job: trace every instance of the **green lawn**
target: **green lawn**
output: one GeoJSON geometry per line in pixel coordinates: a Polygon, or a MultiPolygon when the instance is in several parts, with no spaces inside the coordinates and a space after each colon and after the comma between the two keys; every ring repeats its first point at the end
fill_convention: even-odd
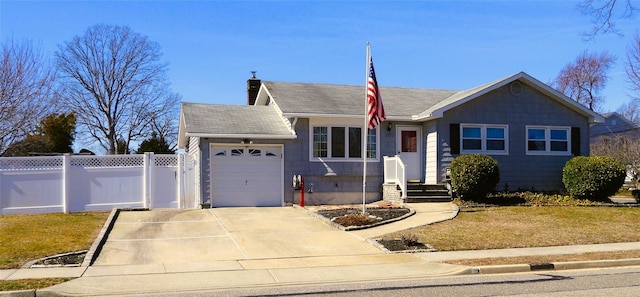
{"type": "Polygon", "coordinates": [[[442,251],[493,249],[506,248],[536,247],[583,244],[591,244],[625,242],[640,242],[640,208],[618,207],[586,207],[574,206],[552,207],[537,207],[509,206],[507,207],[491,207],[463,208],[455,219],[440,223],[406,230],[384,236],[384,238],[399,238],[404,234],[411,234],[418,237],[419,241],[430,244],[435,248],[442,251]]]}
{"type": "Polygon", "coordinates": [[[0,269],[18,268],[31,260],[63,253],[84,250],[88,250],[107,219],[109,212],[89,212],[85,213],[60,214],[10,215],[0,216],[0,269]]]}

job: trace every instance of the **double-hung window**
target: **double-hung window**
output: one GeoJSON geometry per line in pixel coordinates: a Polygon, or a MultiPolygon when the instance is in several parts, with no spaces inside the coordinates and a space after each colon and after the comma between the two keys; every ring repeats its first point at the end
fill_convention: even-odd
{"type": "Polygon", "coordinates": [[[540,126],[526,126],[527,134],[527,154],[532,155],[571,155],[570,141],[571,127],[540,126]]]}
{"type": "Polygon", "coordinates": [[[461,153],[473,153],[496,154],[508,154],[508,126],[506,125],[466,124],[460,124],[461,134],[461,153]]]}
{"type": "MultiPolygon", "coordinates": [[[[312,126],[311,131],[313,140],[311,150],[311,160],[321,159],[342,161],[340,160],[362,160],[363,156],[362,154],[364,137],[363,139],[362,127],[343,125],[327,125],[325,126],[312,126]]],[[[367,158],[373,159],[377,158],[377,133],[376,129],[372,130],[367,130],[367,158]]]]}

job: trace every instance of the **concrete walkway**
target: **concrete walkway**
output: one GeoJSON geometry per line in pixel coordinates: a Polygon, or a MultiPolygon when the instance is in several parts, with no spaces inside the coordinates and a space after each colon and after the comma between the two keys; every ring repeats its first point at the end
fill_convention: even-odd
{"type": "MultiPolygon", "coordinates": [[[[38,291],[38,296],[87,296],[143,294],[273,286],[419,278],[476,273],[502,273],[528,270],[528,266],[469,267],[443,264],[442,261],[455,259],[579,253],[590,251],[640,250],[640,243],[613,244],[544,248],[422,253],[386,253],[370,245],[366,240],[389,233],[453,218],[458,212],[458,207],[450,203],[408,204],[417,212],[414,216],[394,223],[357,231],[340,231],[296,208],[228,208],[180,211],[174,210],[157,210],[146,212],[121,212],[101,253],[93,266],[85,267],[0,270],[0,280],[54,277],[77,277],[71,281],[38,291]]],[[[568,268],[628,265],[640,265],[639,258],[624,262],[581,263],[582,266],[562,266],[568,268]]]]}

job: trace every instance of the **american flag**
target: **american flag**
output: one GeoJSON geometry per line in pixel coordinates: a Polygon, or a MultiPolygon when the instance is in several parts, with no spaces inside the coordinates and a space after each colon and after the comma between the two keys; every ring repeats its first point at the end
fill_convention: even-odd
{"type": "Polygon", "coordinates": [[[371,130],[375,129],[380,123],[386,119],[385,113],[380,94],[373,65],[372,59],[370,56],[369,65],[369,72],[367,82],[367,90],[368,106],[367,110],[368,122],[368,129],[371,130]]]}

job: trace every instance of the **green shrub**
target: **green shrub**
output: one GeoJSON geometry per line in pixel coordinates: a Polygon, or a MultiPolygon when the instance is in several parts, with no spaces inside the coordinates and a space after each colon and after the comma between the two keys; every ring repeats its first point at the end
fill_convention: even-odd
{"type": "Polygon", "coordinates": [[[466,200],[481,199],[485,197],[494,190],[500,179],[498,162],[488,155],[474,154],[468,155],[461,155],[457,157],[451,162],[450,169],[451,179],[453,190],[461,199],[466,200]]]}
{"type": "Polygon", "coordinates": [[[588,157],[581,156],[570,159],[565,165],[563,169],[563,182],[569,194],[577,198],[595,200],[605,200],[610,196],[616,193],[623,185],[626,174],[626,170],[624,165],[616,159],[605,156],[592,156],[588,157]]]}

